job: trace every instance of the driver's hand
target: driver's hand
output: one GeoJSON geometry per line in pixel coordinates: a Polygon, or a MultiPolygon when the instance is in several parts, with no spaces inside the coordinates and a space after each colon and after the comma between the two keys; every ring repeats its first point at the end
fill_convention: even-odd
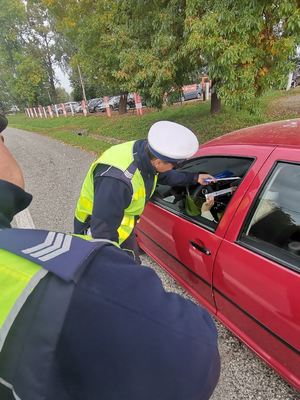
{"type": "Polygon", "coordinates": [[[214,197],[212,196],[208,196],[206,201],[202,204],[201,211],[203,212],[210,211],[214,204],[214,197]]]}
{"type": "Polygon", "coordinates": [[[202,185],[207,185],[213,183],[211,182],[216,182],[216,180],[212,175],[208,174],[199,174],[198,179],[198,181],[197,182],[202,185]]]}

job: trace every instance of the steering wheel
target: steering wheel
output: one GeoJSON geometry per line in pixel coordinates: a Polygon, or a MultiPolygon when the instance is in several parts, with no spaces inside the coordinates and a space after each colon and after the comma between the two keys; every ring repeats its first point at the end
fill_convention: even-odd
{"type": "Polygon", "coordinates": [[[205,202],[206,200],[206,195],[213,192],[214,190],[213,185],[204,185],[198,184],[196,188],[191,194],[192,197],[196,199],[197,198],[204,199],[205,202]]]}
{"type": "MultiPolygon", "coordinates": [[[[198,184],[195,189],[191,190],[189,186],[187,186],[187,191],[195,202],[198,199],[200,199],[202,203],[206,201],[206,195],[215,191],[216,191],[215,184],[203,185],[198,184]]],[[[225,207],[226,207],[224,203],[215,200],[215,202],[210,211],[216,220],[219,220],[218,213],[224,211],[225,207]]]]}

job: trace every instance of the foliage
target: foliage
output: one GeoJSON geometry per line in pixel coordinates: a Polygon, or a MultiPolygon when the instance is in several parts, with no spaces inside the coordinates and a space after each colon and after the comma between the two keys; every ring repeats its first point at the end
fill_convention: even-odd
{"type": "Polygon", "coordinates": [[[123,85],[127,85],[131,91],[138,91],[154,105],[161,106],[164,94],[170,91],[179,90],[184,83],[189,81],[189,75],[191,71],[189,58],[185,56],[182,50],[184,39],[185,1],[181,0],[157,1],[124,1],[119,2],[119,13],[123,16],[125,29],[121,31],[123,37],[127,40],[120,53],[120,70],[115,74],[123,78],[123,85]]]}
{"type": "Polygon", "coordinates": [[[16,104],[20,106],[46,105],[50,102],[56,102],[56,96],[54,66],[60,54],[60,39],[52,29],[53,21],[47,10],[39,0],[28,0],[25,2],[21,0],[0,0],[0,78],[1,88],[0,101],[6,104],[16,104]]]}
{"type": "Polygon", "coordinates": [[[62,87],[57,87],[56,90],[57,102],[58,104],[63,103],[70,101],[70,96],[66,90],[62,87]]]}
{"type": "Polygon", "coordinates": [[[29,54],[25,54],[18,57],[18,63],[16,67],[17,78],[14,83],[14,87],[18,98],[17,104],[23,104],[27,105],[34,104],[43,104],[44,102],[40,100],[42,100],[47,92],[46,93],[45,88],[43,85],[43,80],[46,78],[45,73],[43,66],[39,60],[29,54]]]}
{"type": "Polygon", "coordinates": [[[112,93],[119,92],[137,91],[153,106],[161,107],[165,92],[178,92],[182,85],[199,79],[200,72],[206,68],[214,84],[213,97],[217,94],[226,103],[239,107],[244,106],[253,107],[254,99],[268,88],[281,86],[292,66],[292,57],[299,39],[300,17],[298,0],[291,0],[242,0],[238,2],[231,0],[163,0],[159,1],[141,0],[87,0],[75,2],[71,0],[44,0],[58,20],[58,26],[74,46],[75,51],[71,59],[74,70],[76,65],[80,63],[86,79],[92,86],[103,86],[112,93]]]}
{"type": "Polygon", "coordinates": [[[105,88],[111,95],[136,91],[140,93],[152,105],[161,106],[164,93],[174,87],[181,87],[184,81],[188,80],[189,62],[181,51],[184,23],[184,0],[159,1],[123,0],[118,1],[110,0],[87,0],[75,3],[71,0],[44,0],[47,5],[57,18],[57,28],[61,30],[73,44],[76,51],[73,56],[71,62],[73,69],[79,64],[88,82],[96,86],[105,88]]]}
{"type": "Polygon", "coordinates": [[[2,87],[0,102],[11,101],[15,104],[31,105],[44,104],[56,101],[56,83],[53,70],[55,65],[60,64],[70,73],[74,99],[82,100],[82,91],[78,74],[79,65],[88,98],[132,92],[139,92],[147,103],[161,108],[165,93],[171,93],[175,100],[183,85],[197,81],[202,71],[206,71],[213,82],[212,99],[220,98],[224,103],[240,108],[245,106],[253,110],[257,99],[266,89],[282,87],[285,83],[288,72],[293,69],[295,49],[299,42],[300,22],[299,0],[159,0],[26,0],[0,0],[0,80],[2,87]]]}
{"type": "Polygon", "coordinates": [[[59,46],[59,42],[52,26],[53,24],[52,19],[47,10],[39,0],[27,0],[26,5],[26,47],[28,52],[38,60],[42,67],[43,71],[42,80],[45,91],[48,95],[47,103],[56,103],[55,75],[54,71],[55,59],[55,51],[59,46]]]}
{"type": "Polygon", "coordinates": [[[186,51],[196,67],[206,63],[210,77],[216,84],[214,88],[225,103],[238,107],[245,106],[252,108],[256,97],[261,95],[268,88],[279,88],[286,79],[289,71],[293,69],[292,59],[295,53],[296,46],[299,42],[300,22],[300,13],[299,2],[295,0],[242,0],[238,1],[230,0],[187,0],[186,33],[188,37],[186,51]]]}
{"type": "Polygon", "coordinates": [[[22,47],[22,27],[25,20],[25,9],[19,0],[0,0],[0,80],[1,86],[0,101],[8,107],[16,102],[18,96],[14,87],[14,83],[17,72],[16,71],[16,59],[22,47]]]}
{"type": "MultiPolygon", "coordinates": [[[[102,97],[110,93],[111,93],[109,89],[102,84],[92,81],[83,74],[82,78],[84,83],[85,91],[87,99],[90,99],[98,97],[102,97]]],[[[75,101],[81,101],[83,98],[83,94],[79,76],[77,68],[71,70],[70,82],[73,88],[72,96],[75,101]]]]}

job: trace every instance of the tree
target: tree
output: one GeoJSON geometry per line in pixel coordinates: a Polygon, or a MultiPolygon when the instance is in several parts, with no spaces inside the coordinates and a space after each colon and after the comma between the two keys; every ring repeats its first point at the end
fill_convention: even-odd
{"type": "Polygon", "coordinates": [[[41,62],[33,56],[29,54],[23,54],[25,55],[20,55],[18,64],[16,66],[17,78],[14,83],[14,90],[18,97],[17,104],[29,106],[33,104],[36,105],[40,105],[49,104],[49,99],[47,95],[47,89],[44,84],[46,77],[46,75],[41,62]]]}
{"type": "Polygon", "coordinates": [[[58,20],[57,26],[69,39],[76,50],[71,60],[74,69],[79,62],[87,81],[96,85],[107,88],[111,94],[121,94],[120,110],[126,111],[126,98],[128,91],[138,91],[147,99],[157,106],[161,106],[164,93],[174,87],[181,87],[184,81],[188,79],[189,61],[184,55],[181,49],[184,30],[185,0],[160,1],[124,0],[117,1],[107,0],[77,2],[57,0],[44,0],[58,20]]]}
{"type": "Polygon", "coordinates": [[[62,87],[57,87],[56,89],[57,103],[65,103],[69,101],[70,101],[70,96],[66,90],[62,87]]]}
{"type": "Polygon", "coordinates": [[[153,105],[161,106],[164,94],[169,91],[173,93],[180,90],[182,86],[199,76],[202,69],[206,68],[213,83],[211,112],[219,111],[221,106],[220,100],[234,107],[246,106],[252,108],[257,97],[270,87],[277,87],[286,76],[292,62],[292,55],[299,40],[299,0],[242,0],[238,2],[231,0],[162,0],[158,1],[142,0],[87,0],[74,2],[70,0],[43,0],[56,17],[58,30],[64,34],[74,50],[69,60],[75,71],[79,63],[85,80],[93,87],[103,87],[113,94],[123,93],[121,104],[124,110],[127,91],[137,91],[153,105]]]}
{"type": "Polygon", "coordinates": [[[186,52],[193,61],[195,68],[206,63],[209,75],[213,82],[211,112],[220,110],[220,98],[227,104],[237,107],[245,105],[251,108],[256,98],[270,87],[279,87],[281,83],[286,77],[291,67],[292,57],[299,39],[300,22],[299,1],[293,0],[278,0],[274,1],[264,0],[243,0],[239,1],[229,0],[186,0],[186,32],[187,38],[186,52]]]}
{"type": "Polygon", "coordinates": [[[44,76],[45,80],[44,81],[49,98],[51,103],[57,103],[57,98],[55,84],[56,82],[54,68],[56,61],[55,57],[57,48],[59,48],[59,38],[53,28],[53,23],[52,18],[47,9],[41,2],[40,0],[28,0],[26,3],[27,29],[26,36],[26,46],[30,53],[36,57],[40,62],[45,72],[44,76]]]}
{"type": "Polygon", "coordinates": [[[183,84],[189,82],[192,71],[190,60],[185,55],[183,51],[184,36],[185,0],[144,1],[124,0],[119,2],[118,15],[123,24],[118,24],[120,30],[119,35],[125,40],[120,52],[120,67],[115,76],[123,78],[123,84],[132,91],[138,91],[155,106],[161,107],[165,92],[181,90],[183,84]]]}
{"type": "Polygon", "coordinates": [[[23,4],[18,0],[0,0],[0,27],[1,25],[0,34],[0,79],[1,87],[0,100],[5,104],[16,104],[18,97],[14,87],[15,80],[17,76],[16,66],[18,57],[22,50],[22,31],[25,18],[25,9],[23,4]]]}
{"type": "Polygon", "coordinates": [[[71,0],[43,0],[56,19],[56,27],[57,31],[65,35],[66,40],[66,44],[69,43],[69,49],[65,48],[70,60],[70,64],[72,71],[71,82],[75,83],[74,92],[75,97],[79,96],[80,90],[78,83],[78,78],[77,67],[80,66],[87,90],[93,92],[94,88],[101,87],[108,87],[113,95],[119,88],[118,82],[112,76],[118,55],[118,49],[112,41],[114,28],[113,19],[115,12],[117,2],[100,0],[96,2],[92,0],[86,0],[83,2],[74,2],[71,0]],[[72,51],[68,52],[71,47],[72,51]]]}
{"type": "Polygon", "coordinates": [[[0,98],[5,97],[5,102],[9,102],[20,106],[39,105],[47,104],[56,100],[55,81],[53,67],[55,60],[55,51],[58,47],[58,42],[57,37],[53,32],[51,28],[51,20],[46,9],[41,4],[38,0],[28,0],[26,3],[21,0],[0,0],[0,22],[1,26],[0,35],[0,79],[2,92],[0,98]]]}

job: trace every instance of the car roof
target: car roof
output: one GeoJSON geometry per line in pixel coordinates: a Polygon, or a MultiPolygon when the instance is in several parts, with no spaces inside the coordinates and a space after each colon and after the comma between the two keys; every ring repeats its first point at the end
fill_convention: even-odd
{"type": "Polygon", "coordinates": [[[252,145],[263,146],[300,147],[300,119],[291,119],[263,124],[251,127],[244,128],[221,136],[203,144],[201,147],[212,146],[235,145],[252,145]]]}

